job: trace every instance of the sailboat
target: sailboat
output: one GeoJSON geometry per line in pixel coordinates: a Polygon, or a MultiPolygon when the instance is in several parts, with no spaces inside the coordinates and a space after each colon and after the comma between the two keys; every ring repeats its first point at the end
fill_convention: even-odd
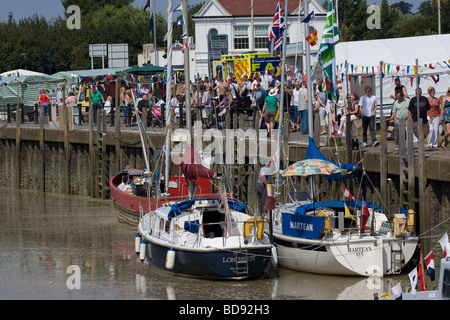
{"type": "MultiPolygon", "coordinates": [[[[378,276],[400,273],[403,267],[410,261],[417,247],[418,239],[414,233],[414,227],[411,223],[407,226],[406,220],[413,221],[413,213],[406,212],[401,208],[392,221],[389,221],[382,208],[366,201],[325,201],[317,202],[307,192],[293,192],[289,194],[290,201],[280,205],[273,210],[271,220],[274,246],[276,247],[279,265],[294,270],[333,275],[378,276]]],[[[339,179],[345,176],[350,177],[357,172],[356,165],[338,166],[325,158],[315,146],[311,144],[312,138],[312,109],[310,103],[309,116],[309,132],[310,139],[309,160],[326,161],[326,165],[335,167],[334,171],[328,172],[325,177],[332,177],[339,179]]],[[[309,67],[307,67],[308,97],[311,102],[311,89],[309,67]]],[[[279,183],[280,175],[288,173],[289,167],[277,174],[277,188],[279,183]]],[[[304,1],[306,14],[308,10],[308,1],[304,1]]],[[[333,30],[333,22],[329,21],[328,28],[333,30]]],[[[333,11],[331,0],[328,14],[333,11]]],[[[308,176],[314,170],[310,169],[308,176]]],[[[322,174],[319,170],[317,175],[322,174]]],[[[307,59],[309,54],[307,49],[307,59]]]]}
{"type": "MultiPolygon", "coordinates": [[[[186,120],[188,132],[188,137],[185,151],[180,165],[185,178],[190,183],[189,194],[184,200],[174,201],[168,201],[156,209],[143,213],[139,219],[138,230],[135,240],[135,250],[142,262],[147,261],[153,267],[179,275],[211,279],[228,279],[237,280],[257,277],[263,274],[273,260],[272,253],[272,246],[268,237],[264,232],[264,225],[263,221],[251,215],[250,209],[243,203],[235,199],[226,192],[220,173],[210,170],[203,165],[199,154],[192,145],[191,140],[192,125],[190,117],[189,88],[186,87],[186,120]],[[214,180],[219,186],[219,193],[199,196],[195,194],[195,182],[200,177],[214,180]]],[[[185,57],[186,83],[189,83],[189,50],[185,50],[185,57]]],[[[169,44],[171,40],[171,12],[172,4],[169,0],[169,44]]],[[[166,141],[166,159],[169,159],[170,136],[166,141]]],[[[182,4],[183,14],[186,21],[186,5],[185,0],[182,4]]],[[[168,67],[168,87],[171,86],[171,73],[168,67]]],[[[166,122],[170,124],[170,116],[166,122]]],[[[169,53],[169,65],[171,60],[169,53]]]]}

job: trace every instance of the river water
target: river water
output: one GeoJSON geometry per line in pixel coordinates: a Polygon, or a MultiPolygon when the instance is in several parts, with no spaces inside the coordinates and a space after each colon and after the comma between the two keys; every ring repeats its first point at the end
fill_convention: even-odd
{"type": "Polygon", "coordinates": [[[383,278],[343,277],[318,275],[293,271],[282,268],[273,269],[260,278],[246,281],[214,281],[182,277],[153,269],[146,262],[141,263],[134,252],[134,239],[138,229],[118,222],[111,201],[97,200],[85,197],[59,195],[5,188],[0,188],[0,299],[5,300],[140,300],[144,299],[163,300],[294,300],[302,299],[317,300],[372,300],[375,293],[390,292],[391,287],[401,281],[404,293],[410,288],[407,274],[383,278]]]}

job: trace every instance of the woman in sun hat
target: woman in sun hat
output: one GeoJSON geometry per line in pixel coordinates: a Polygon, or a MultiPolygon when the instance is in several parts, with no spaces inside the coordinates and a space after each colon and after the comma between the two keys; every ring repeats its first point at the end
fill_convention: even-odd
{"type": "Polygon", "coordinates": [[[263,117],[264,115],[264,120],[266,124],[269,136],[270,135],[274,127],[276,121],[275,120],[276,115],[279,107],[279,101],[276,97],[278,90],[274,88],[272,88],[266,98],[265,98],[263,107],[262,112],[263,117]]]}

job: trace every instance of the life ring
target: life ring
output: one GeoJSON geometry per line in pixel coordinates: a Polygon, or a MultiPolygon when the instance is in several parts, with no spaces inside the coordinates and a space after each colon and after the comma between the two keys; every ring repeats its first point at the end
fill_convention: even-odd
{"type": "Polygon", "coordinates": [[[257,238],[258,240],[262,240],[264,235],[264,227],[263,222],[261,219],[257,218],[249,218],[244,222],[243,229],[243,234],[245,238],[249,237],[251,232],[251,230],[256,224],[257,228],[257,238]]]}

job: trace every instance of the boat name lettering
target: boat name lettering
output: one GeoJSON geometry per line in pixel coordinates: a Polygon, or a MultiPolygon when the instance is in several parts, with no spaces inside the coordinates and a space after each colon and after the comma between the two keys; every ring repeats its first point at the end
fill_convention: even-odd
{"type": "Polygon", "coordinates": [[[348,247],[348,252],[351,253],[356,253],[357,257],[359,255],[364,255],[364,252],[367,252],[372,251],[372,247],[350,247],[349,249],[348,247]]]}
{"type": "Polygon", "coordinates": [[[251,256],[233,257],[223,257],[222,260],[223,263],[235,263],[238,261],[248,261],[246,262],[254,261],[256,260],[256,256],[252,255],[251,256]]]}
{"type": "Polygon", "coordinates": [[[292,221],[290,221],[290,226],[291,228],[299,230],[314,231],[314,227],[313,224],[300,222],[292,221]]]}

